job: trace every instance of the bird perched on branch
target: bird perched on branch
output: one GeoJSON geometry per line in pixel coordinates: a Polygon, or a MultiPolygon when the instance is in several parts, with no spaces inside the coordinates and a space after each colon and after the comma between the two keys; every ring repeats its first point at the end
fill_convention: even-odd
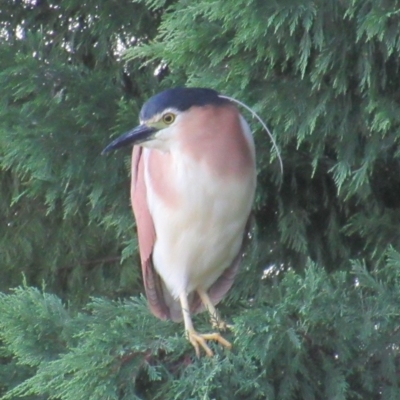
{"type": "Polygon", "coordinates": [[[199,357],[201,347],[209,357],[214,355],[206,341],[214,340],[229,349],[232,345],[217,332],[204,334],[196,331],[192,322],[191,315],[205,310],[209,311],[213,327],[222,330],[227,326],[220,318],[215,307],[231,287],[240,264],[256,185],[255,151],[252,135],[248,125],[231,100],[213,90],[204,88],[174,88],[162,92],[150,98],[143,106],[140,113],[140,125],[110,143],[103,152],[133,144],[131,197],[137,228],[142,270],[146,294],[150,310],[158,318],[179,321],[183,319],[187,336],[199,357]]]}

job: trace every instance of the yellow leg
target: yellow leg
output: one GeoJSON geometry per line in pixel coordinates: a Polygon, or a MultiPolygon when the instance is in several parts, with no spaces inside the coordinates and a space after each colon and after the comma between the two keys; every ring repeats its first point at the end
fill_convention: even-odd
{"type": "Polygon", "coordinates": [[[206,291],[200,289],[196,290],[200,297],[202,302],[209,313],[210,315],[210,321],[213,328],[216,329],[224,331],[228,328],[230,327],[226,322],[222,320],[218,312],[212,303],[206,291]]]}
{"type": "Polygon", "coordinates": [[[216,341],[226,348],[231,348],[231,344],[218,333],[200,334],[195,331],[189,311],[189,307],[186,293],[182,293],[180,296],[180,301],[182,309],[185,329],[188,339],[195,349],[196,355],[198,357],[200,357],[200,347],[205,351],[206,355],[210,357],[214,355],[212,351],[207,344],[207,340],[212,340],[216,341]]]}

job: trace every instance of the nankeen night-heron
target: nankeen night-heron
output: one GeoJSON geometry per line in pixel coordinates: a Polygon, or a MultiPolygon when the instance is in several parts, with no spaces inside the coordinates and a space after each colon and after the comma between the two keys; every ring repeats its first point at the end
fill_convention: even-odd
{"type": "Polygon", "coordinates": [[[209,357],[214,354],[206,342],[212,339],[228,349],[232,345],[217,332],[204,334],[198,333],[193,326],[191,315],[206,310],[210,313],[212,325],[219,330],[226,327],[214,307],[224,296],[232,285],[240,263],[256,186],[255,150],[252,135],[248,125],[231,100],[210,89],[202,88],[173,88],[162,92],[150,98],[143,106],[140,113],[140,125],[116,139],[105,148],[104,152],[133,143],[131,197],[136,223],[144,284],[150,310],[156,317],[178,321],[183,319],[187,336],[199,357],[201,347],[209,357]]]}

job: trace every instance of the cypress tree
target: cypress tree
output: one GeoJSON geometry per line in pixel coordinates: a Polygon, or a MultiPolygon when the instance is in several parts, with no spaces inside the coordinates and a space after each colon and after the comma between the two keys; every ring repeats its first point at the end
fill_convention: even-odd
{"type": "MultiPolygon", "coordinates": [[[[71,1],[8,2],[1,11],[0,60],[1,103],[0,116],[1,253],[0,338],[0,393],[4,398],[109,399],[399,399],[399,350],[400,250],[399,99],[400,5],[398,1],[255,1],[159,1],[81,2],[71,1]],[[108,138],[134,126],[141,103],[156,91],[179,85],[212,87],[249,105],[268,123],[279,145],[284,163],[283,175],[265,132],[243,111],[254,131],[258,158],[258,185],[251,242],[235,285],[218,308],[234,327],[226,336],[234,344],[231,352],[215,347],[216,357],[196,359],[180,325],[152,318],[143,299],[128,191],[129,152],[99,157],[108,138]]],[[[200,332],[209,329],[205,314],[195,318],[200,332]]]]}

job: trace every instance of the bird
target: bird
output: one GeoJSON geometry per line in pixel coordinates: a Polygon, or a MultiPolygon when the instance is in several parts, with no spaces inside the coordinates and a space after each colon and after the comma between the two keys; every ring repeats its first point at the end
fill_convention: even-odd
{"type": "Polygon", "coordinates": [[[229,350],[233,345],[219,333],[229,326],[221,318],[215,307],[231,288],[240,265],[249,232],[249,227],[256,186],[256,158],[253,137],[248,124],[231,99],[210,88],[175,87],[163,91],[153,96],[143,104],[139,116],[140,124],[114,140],[104,149],[103,153],[133,144],[131,175],[131,202],[135,218],[144,286],[149,309],[158,318],[178,322],[183,321],[187,338],[194,348],[198,358],[203,350],[210,358],[214,354],[209,345],[212,340],[229,350]],[[211,333],[199,333],[193,326],[192,315],[204,311],[208,311],[213,329],[211,333]]]}

